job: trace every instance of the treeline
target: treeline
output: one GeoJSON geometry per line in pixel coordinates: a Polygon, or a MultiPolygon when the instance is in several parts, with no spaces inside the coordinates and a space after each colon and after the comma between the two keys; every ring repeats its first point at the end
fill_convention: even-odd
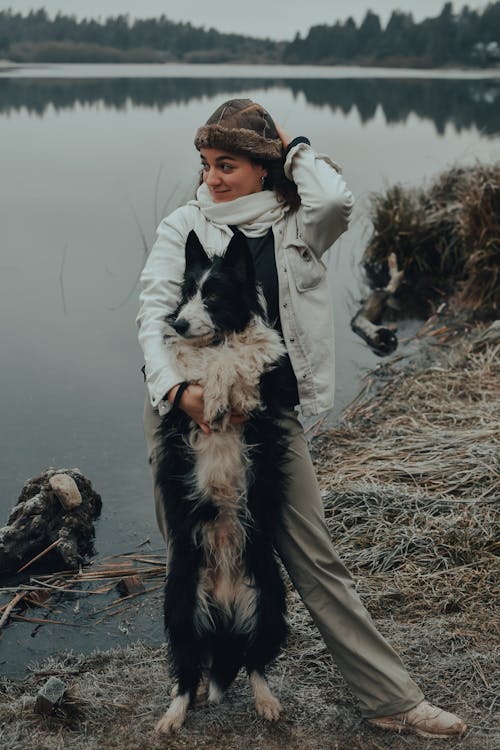
{"type": "Polygon", "coordinates": [[[437,17],[415,22],[412,14],[394,10],[384,29],[376,12],[368,11],[359,27],[350,16],[346,21],[312,26],[304,38],[299,34],[290,42],[254,38],[243,35],[222,33],[212,28],[196,27],[189,23],[175,23],[163,15],[157,18],[131,20],[123,14],[103,21],[92,19],[78,20],[74,17],[59,13],[52,19],[43,8],[24,15],[8,10],[0,11],[0,57],[18,62],[248,62],[254,63],[399,65],[436,66],[451,64],[463,65],[500,63],[500,0],[496,0],[481,11],[464,6],[460,12],[454,13],[451,1],[446,3],[437,17]]]}
{"type": "Polygon", "coordinates": [[[9,10],[0,12],[0,57],[15,61],[122,62],[227,62],[235,61],[270,62],[280,62],[283,44],[270,40],[253,38],[238,34],[224,34],[212,28],[207,30],[188,23],[175,23],[163,15],[158,18],[140,19],[130,22],[128,16],[121,15],[101,21],[90,19],[78,20],[74,17],[58,13],[52,20],[44,9],[32,11],[26,15],[9,10]]]}
{"type": "Polygon", "coordinates": [[[411,63],[424,66],[438,66],[457,63],[466,65],[481,63],[500,62],[500,1],[486,6],[482,13],[465,6],[455,15],[451,2],[446,2],[438,16],[416,23],[411,13],[394,10],[385,28],[381,24],[379,15],[369,10],[359,28],[350,17],[344,23],[338,22],[332,26],[327,24],[313,26],[303,40],[299,34],[286,47],[283,58],[286,63],[304,63],[337,64],[355,61],[360,64],[404,64],[411,63]]]}

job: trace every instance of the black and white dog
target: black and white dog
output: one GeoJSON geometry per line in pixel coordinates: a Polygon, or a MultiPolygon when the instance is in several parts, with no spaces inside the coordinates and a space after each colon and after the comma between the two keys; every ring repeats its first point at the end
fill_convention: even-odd
{"type": "Polygon", "coordinates": [[[189,233],[186,245],[186,269],[178,308],[168,320],[169,345],[174,349],[179,372],[186,382],[203,385],[205,417],[212,430],[206,434],[180,409],[165,415],[160,428],[162,451],[156,478],[162,492],[169,535],[169,561],[165,594],[165,627],[169,642],[171,662],[177,683],[172,703],[157,725],[157,731],[167,733],[181,726],[202,679],[208,679],[208,701],[217,704],[243,665],[247,669],[258,713],[269,720],[277,720],[282,706],[269,690],[264,669],[275,659],[288,633],[285,617],[285,591],[273,546],[286,488],[285,463],[287,444],[285,431],[280,423],[272,371],[285,351],[278,333],[267,324],[261,294],[255,280],[253,261],[244,236],[236,231],[224,256],[210,260],[194,232],[189,233]],[[231,411],[249,416],[247,421],[238,425],[229,423],[231,411]]]}

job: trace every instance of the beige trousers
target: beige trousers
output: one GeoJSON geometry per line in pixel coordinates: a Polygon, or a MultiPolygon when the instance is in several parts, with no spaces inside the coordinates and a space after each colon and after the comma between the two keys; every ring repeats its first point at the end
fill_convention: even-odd
{"type": "MultiPolygon", "coordinates": [[[[352,577],[343,565],[333,547],[325,521],[320,492],[302,427],[294,412],[289,412],[283,421],[290,435],[289,462],[290,485],[281,528],[278,535],[277,550],[291,580],[309,611],[342,675],[359,701],[363,715],[367,718],[394,714],[411,708],[423,700],[423,694],[410,677],[397,654],[377,630],[370,616],[357,595],[352,577]]],[[[146,398],[144,424],[149,460],[154,474],[157,452],[155,433],[160,419],[146,398]]],[[[161,533],[167,538],[162,500],[157,487],[154,487],[156,513],[161,533]]]]}

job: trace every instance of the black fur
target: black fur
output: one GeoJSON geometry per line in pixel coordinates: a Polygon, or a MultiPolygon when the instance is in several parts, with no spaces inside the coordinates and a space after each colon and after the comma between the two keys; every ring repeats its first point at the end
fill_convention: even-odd
{"type": "Polygon", "coordinates": [[[225,255],[216,257],[212,262],[208,257],[195,232],[191,230],[186,241],[186,268],[178,306],[168,320],[180,335],[186,334],[177,318],[180,310],[189,299],[194,296],[198,289],[200,279],[204,272],[210,268],[210,272],[201,288],[202,299],[218,333],[240,332],[247,326],[252,316],[257,314],[265,319],[265,314],[258,296],[253,260],[244,236],[241,232],[236,232],[231,239],[225,255]]]}
{"type": "MultiPolygon", "coordinates": [[[[156,478],[162,494],[169,537],[169,567],[165,589],[165,625],[173,674],[178,681],[179,695],[189,692],[192,701],[205,666],[210,663],[209,676],[223,691],[231,684],[241,667],[264,674],[266,668],[277,656],[287,636],[285,589],[274,550],[275,537],[285,497],[287,436],[279,421],[280,412],[278,394],[274,391],[272,378],[265,375],[261,382],[262,408],[253,413],[241,428],[242,440],[249,448],[251,462],[246,493],[248,514],[243,519],[247,533],[242,557],[245,572],[254,579],[258,591],[257,612],[252,632],[235,632],[234,623],[212,603],[211,612],[215,628],[208,627],[201,631],[194,623],[198,581],[205,562],[203,548],[194,540],[193,529],[199,525],[216,519],[219,510],[210,498],[193,497],[192,473],[195,456],[186,439],[194,424],[182,410],[171,411],[162,421],[159,433],[162,448],[156,478]]],[[[195,234],[191,232],[186,245],[186,270],[179,309],[197,290],[202,274],[211,268],[202,288],[203,300],[221,336],[227,332],[243,330],[255,314],[264,315],[258,296],[252,259],[243,236],[237,232],[224,257],[210,261],[195,234]]]]}
{"type": "Polygon", "coordinates": [[[249,673],[256,670],[263,674],[266,668],[277,656],[287,636],[285,590],[273,547],[286,487],[286,477],[284,472],[287,441],[283,430],[272,415],[265,410],[250,417],[243,430],[245,441],[251,446],[252,470],[249,479],[247,506],[252,519],[247,528],[244,563],[247,572],[253,575],[259,590],[258,615],[255,630],[246,637],[232,631],[232,623],[218,616],[217,607],[213,608],[212,614],[218,626],[216,632],[196,633],[193,620],[200,569],[204,562],[203,553],[193,539],[192,530],[198,523],[214,520],[218,510],[211,501],[197,502],[192,498],[189,477],[192,467],[193,456],[184,439],[190,428],[190,419],[181,411],[163,418],[160,430],[163,449],[158,468],[157,480],[165,501],[164,507],[169,535],[169,555],[170,563],[165,590],[165,627],[168,638],[172,671],[179,683],[179,694],[189,690],[193,701],[204,666],[213,658],[209,676],[225,691],[243,665],[249,673]]]}

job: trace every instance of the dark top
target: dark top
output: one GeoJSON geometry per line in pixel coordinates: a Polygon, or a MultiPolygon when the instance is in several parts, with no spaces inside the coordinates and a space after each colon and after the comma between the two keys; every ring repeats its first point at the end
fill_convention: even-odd
{"type": "MultiPolygon", "coordinates": [[[[258,237],[245,237],[254,261],[257,281],[261,284],[266,303],[269,323],[283,336],[279,312],[279,294],[278,277],[275,257],[274,236],[271,228],[266,235],[258,237]]],[[[286,354],[281,363],[276,369],[275,374],[279,381],[280,402],[283,407],[293,407],[299,403],[299,399],[296,379],[289,356],[286,354]]]]}

